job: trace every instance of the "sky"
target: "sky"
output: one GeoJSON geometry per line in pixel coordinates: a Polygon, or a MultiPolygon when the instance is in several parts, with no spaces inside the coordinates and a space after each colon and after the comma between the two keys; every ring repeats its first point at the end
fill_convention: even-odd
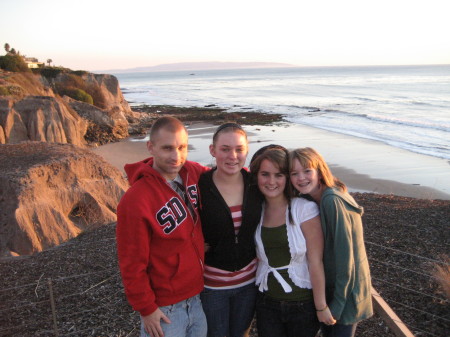
{"type": "Polygon", "coordinates": [[[67,67],[76,70],[99,70],[124,69],[182,62],[277,62],[300,66],[392,65],[427,64],[450,64],[450,21],[448,17],[448,0],[277,0],[120,0],[0,0],[0,32],[1,56],[5,42],[28,57],[35,57],[44,62],[50,58],[54,65],[67,67]]]}

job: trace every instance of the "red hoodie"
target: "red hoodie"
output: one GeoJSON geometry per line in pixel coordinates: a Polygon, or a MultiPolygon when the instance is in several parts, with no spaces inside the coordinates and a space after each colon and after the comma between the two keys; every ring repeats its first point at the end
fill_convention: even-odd
{"type": "Polygon", "coordinates": [[[140,162],[124,166],[131,186],[123,196],[118,206],[117,213],[118,217],[116,234],[119,264],[126,295],[131,306],[143,316],[149,315],[159,307],[173,304],[196,295],[202,291],[204,284],[203,277],[204,243],[198,211],[199,204],[197,183],[200,175],[206,168],[194,162],[186,161],[179,173],[197,213],[197,223],[194,222],[184,201],[167,183],[165,179],[152,167],[153,157],[140,162]]]}

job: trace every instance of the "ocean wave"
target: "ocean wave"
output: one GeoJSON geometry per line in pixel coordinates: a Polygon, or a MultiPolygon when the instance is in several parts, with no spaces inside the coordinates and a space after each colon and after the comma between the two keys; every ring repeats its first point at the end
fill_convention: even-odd
{"type": "MultiPolygon", "coordinates": [[[[415,153],[427,155],[444,159],[450,159],[450,146],[446,146],[441,144],[427,142],[425,143],[415,142],[412,140],[408,140],[392,137],[386,134],[375,134],[369,130],[364,128],[346,128],[342,127],[338,128],[334,125],[327,125],[323,123],[308,123],[303,120],[293,119],[289,119],[290,122],[306,125],[324,130],[338,133],[359,138],[382,142],[383,143],[398,148],[410,151],[415,153]]],[[[350,124],[341,123],[340,126],[348,125],[350,124]]]]}
{"type": "Polygon", "coordinates": [[[326,113],[330,113],[344,116],[345,119],[352,118],[361,118],[386,124],[390,124],[401,125],[409,127],[414,127],[428,129],[432,129],[441,131],[450,132],[450,124],[443,123],[439,124],[435,122],[429,121],[424,120],[418,121],[396,117],[392,117],[383,115],[378,115],[366,113],[359,113],[349,112],[341,110],[335,109],[326,109],[318,110],[326,113]]]}
{"type": "Polygon", "coordinates": [[[354,97],[352,98],[360,101],[369,102],[377,102],[378,100],[366,97],[360,97],[356,96],[358,97],[354,97]]]}
{"type": "Polygon", "coordinates": [[[314,106],[305,106],[293,105],[289,105],[277,104],[279,105],[274,105],[279,109],[287,109],[299,110],[304,111],[302,110],[307,110],[307,112],[319,112],[322,110],[318,107],[314,106]]]}
{"type": "Polygon", "coordinates": [[[365,117],[370,120],[388,124],[393,124],[405,126],[410,127],[414,127],[426,129],[432,129],[441,131],[450,132],[450,125],[444,124],[439,124],[432,122],[428,122],[423,120],[421,121],[417,121],[409,120],[393,117],[384,116],[378,115],[366,115],[365,117]]]}
{"type": "Polygon", "coordinates": [[[147,94],[150,92],[147,90],[145,90],[141,88],[139,89],[133,89],[129,88],[131,89],[121,89],[122,93],[127,94],[147,94]]]}
{"type": "Polygon", "coordinates": [[[408,103],[413,105],[426,106],[433,106],[433,104],[431,103],[420,101],[409,101],[408,103]]]}

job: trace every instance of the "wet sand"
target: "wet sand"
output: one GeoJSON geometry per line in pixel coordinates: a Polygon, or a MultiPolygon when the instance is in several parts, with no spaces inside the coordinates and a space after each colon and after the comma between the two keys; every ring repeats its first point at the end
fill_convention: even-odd
{"type": "MultiPolygon", "coordinates": [[[[443,199],[450,200],[450,166],[447,160],[419,154],[392,147],[383,143],[340,134],[306,126],[284,123],[273,126],[243,126],[248,133],[250,150],[247,165],[253,153],[266,144],[279,144],[291,149],[302,147],[312,147],[321,153],[336,176],[346,183],[351,191],[398,195],[423,199],[443,199]]],[[[108,144],[92,150],[123,172],[124,164],[138,161],[150,156],[146,147],[146,139],[140,138],[127,138],[120,142],[108,144]]],[[[206,165],[210,165],[214,163],[208,149],[213,133],[217,126],[200,122],[188,124],[189,140],[189,152],[188,159],[206,165]]]]}

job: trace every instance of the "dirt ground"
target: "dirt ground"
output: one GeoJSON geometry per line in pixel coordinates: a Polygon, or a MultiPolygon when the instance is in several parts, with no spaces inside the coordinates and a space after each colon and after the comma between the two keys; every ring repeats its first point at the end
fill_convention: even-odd
{"type": "MultiPolygon", "coordinates": [[[[30,256],[0,260],[0,336],[55,336],[54,321],[60,336],[138,336],[139,326],[139,316],[132,311],[125,298],[117,264],[115,240],[115,224],[110,224],[84,233],[71,241],[49,250],[30,256]],[[53,320],[50,296],[50,280],[55,306],[55,316],[53,320]]],[[[435,260],[443,261],[444,255],[448,253],[449,239],[450,201],[424,200],[402,197],[364,193],[353,193],[356,200],[364,207],[365,239],[371,267],[373,286],[390,305],[416,336],[446,336],[449,329],[450,306],[443,290],[432,276],[435,260]]],[[[360,323],[357,330],[357,336],[393,336],[384,322],[377,316],[360,323]]],[[[253,327],[251,336],[258,336],[253,327]]]]}

